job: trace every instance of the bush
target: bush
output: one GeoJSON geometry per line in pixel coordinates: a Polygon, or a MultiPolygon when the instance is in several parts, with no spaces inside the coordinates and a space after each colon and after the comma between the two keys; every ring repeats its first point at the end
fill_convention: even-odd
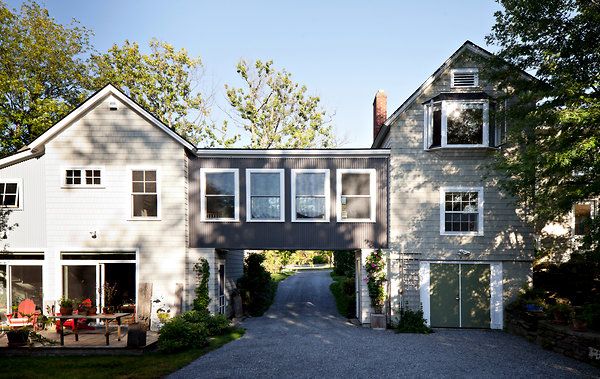
{"type": "Polygon", "coordinates": [[[315,255],[314,257],[313,255],[312,262],[314,264],[325,264],[330,263],[325,255],[315,255]]]}
{"type": "Polygon", "coordinates": [[[160,330],[158,342],[159,350],[169,353],[175,352],[187,349],[198,348],[204,347],[208,345],[208,331],[205,325],[199,322],[189,322],[184,315],[178,315],[165,323],[160,330]]]}
{"type": "Polygon", "coordinates": [[[334,258],[334,268],[333,273],[337,276],[355,277],[355,255],[353,250],[337,251],[337,250],[333,252],[334,258]]]}
{"type": "Polygon", "coordinates": [[[416,311],[411,309],[406,306],[400,307],[399,320],[395,328],[397,333],[413,333],[428,334],[434,331],[426,325],[426,322],[423,316],[423,312],[421,309],[416,311]]]}
{"type": "Polygon", "coordinates": [[[194,266],[194,271],[196,275],[198,283],[196,289],[195,288],[196,297],[193,302],[193,309],[198,312],[205,314],[209,314],[208,306],[209,306],[211,300],[209,294],[209,290],[208,286],[210,273],[210,267],[208,261],[204,258],[200,258],[198,262],[194,266]]]}
{"type": "Polygon", "coordinates": [[[330,285],[330,289],[336,301],[336,305],[339,313],[345,317],[352,318],[350,317],[355,317],[356,311],[356,306],[355,287],[354,278],[349,278],[342,276],[336,276],[332,275],[334,282],[330,285]]]}
{"type": "Polygon", "coordinates": [[[272,285],[271,276],[262,265],[265,258],[260,254],[251,254],[245,259],[244,268],[244,275],[238,280],[237,285],[241,295],[244,309],[250,316],[261,316],[269,307],[273,300],[274,290],[275,286],[272,285]]]}
{"type": "Polygon", "coordinates": [[[600,331],[600,303],[591,303],[585,305],[583,309],[583,317],[587,323],[587,326],[591,329],[598,331],[600,331]]]}
{"type": "Polygon", "coordinates": [[[214,336],[221,335],[231,330],[231,325],[229,319],[225,315],[219,314],[217,315],[212,315],[207,318],[205,322],[207,330],[208,330],[209,336],[214,336]]]}

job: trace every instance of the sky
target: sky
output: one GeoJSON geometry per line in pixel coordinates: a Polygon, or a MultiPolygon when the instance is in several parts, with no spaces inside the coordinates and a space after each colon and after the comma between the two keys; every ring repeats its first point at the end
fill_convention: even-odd
{"type": "MultiPolygon", "coordinates": [[[[224,84],[241,85],[235,67],[239,60],[272,59],[277,68],[284,68],[292,74],[295,81],[306,85],[310,94],[319,96],[325,109],[332,114],[335,132],[345,143],[342,147],[370,147],[372,140],[372,101],[377,90],[382,89],[388,94],[388,116],[453,53],[464,41],[469,40],[493,52],[498,50],[485,44],[485,38],[494,23],[493,13],[500,8],[493,0],[365,1],[260,1],[182,1],[178,0],[118,1],[108,0],[98,1],[48,0],[42,3],[59,23],[68,23],[73,18],[94,32],[92,43],[97,51],[101,52],[126,40],[135,41],[147,49],[148,41],[155,37],[201,58],[205,67],[204,86],[214,92],[213,118],[218,121],[228,117],[221,111],[227,107],[224,84]]],[[[18,7],[22,1],[7,1],[11,7],[18,7]]]]}

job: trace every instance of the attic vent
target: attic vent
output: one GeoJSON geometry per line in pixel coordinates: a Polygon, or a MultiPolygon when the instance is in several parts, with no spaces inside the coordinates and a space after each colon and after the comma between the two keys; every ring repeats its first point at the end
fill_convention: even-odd
{"type": "Polygon", "coordinates": [[[116,101],[115,100],[111,100],[110,102],[109,100],[109,109],[112,111],[118,110],[118,106],[116,101]]]}
{"type": "Polygon", "coordinates": [[[467,68],[465,69],[455,69],[451,71],[451,87],[478,87],[478,69],[474,68],[467,68]]]}

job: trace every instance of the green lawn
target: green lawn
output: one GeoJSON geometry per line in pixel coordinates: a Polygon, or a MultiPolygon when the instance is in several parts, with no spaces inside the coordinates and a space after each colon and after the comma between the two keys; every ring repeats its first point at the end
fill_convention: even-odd
{"type": "Polygon", "coordinates": [[[244,335],[245,329],[236,329],[230,333],[212,338],[208,346],[202,349],[191,350],[173,354],[149,353],[139,356],[92,356],[88,357],[72,356],[42,357],[0,357],[1,377],[28,378],[106,378],[160,378],[185,366],[197,358],[228,343],[244,335]]]}

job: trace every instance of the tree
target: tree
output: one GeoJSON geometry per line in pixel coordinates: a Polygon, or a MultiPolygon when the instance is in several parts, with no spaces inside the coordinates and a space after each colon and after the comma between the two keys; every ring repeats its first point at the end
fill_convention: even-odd
{"type": "Polygon", "coordinates": [[[141,53],[138,43],[126,41],[122,46],[114,45],[105,53],[93,55],[91,59],[91,68],[94,78],[95,88],[100,88],[109,83],[122,88],[140,105],[155,115],[171,128],[195,144],[206,146],[228,146],[235,142],[235,138],[227,138],[227,124],[220,127],[210,120],[209,98],[203,96],[199,91],[202,84],[202,72],[203,66],[200,58],[190,56],[185,49],[176,50],[172,45],[154,39],[149,42],[150,54],[141,53]]]}
{"type": "Polygon", "coordinates": [[[321,106],[319,97],[307,95],[307,88],[293,81],[290,73],[285,70],[276,70],[273,66],[273,61],[263,62],[257,59],[252,68],[246,61],[242,60],[237,64],[237,71],[243,80],[244,88],[238,88],[226,85],[227,97],[237,117],[237,121],[250,135],[249,148],[303,148],[330,147],[335,144],[332,132],[331,120],[321,106]]]}
{"type": "Polygon", "coordinates": [[[21,6],[19,11],[10,9],[0,0],[0,156],[11,154],[41,134],[61,118],[84,99],[88,82],[87,62],[83,57],[90,49],[89,39],[91,32],[74,20],[67,25],[61,25],[48,15],[48,11],[34,2],[26,2],[21,6]]]}
{"type": "MultiPolygon", "coordinates": [[[[538,231],[548,222],[561,219],[570,211],[574,203],[584,200],[597,198],[600,194],[600,95],[600,1],[596,0],[498,0],[504,9],[495,13],[496,22],[486,41],[500,46],[499,56],[512,65],[499,64],[492,77],[497,80],[510,98],[510,105],[505,113],[510,126],[506,147],[498,156],[497,166],[505,175],[502,183],[528,211],[538,231]],[[518,70],[533,72],[539,81],[524,77],[518,70]]],[[[597,217],[583,250],[599,252],[600,227],[597,217]]]]}

